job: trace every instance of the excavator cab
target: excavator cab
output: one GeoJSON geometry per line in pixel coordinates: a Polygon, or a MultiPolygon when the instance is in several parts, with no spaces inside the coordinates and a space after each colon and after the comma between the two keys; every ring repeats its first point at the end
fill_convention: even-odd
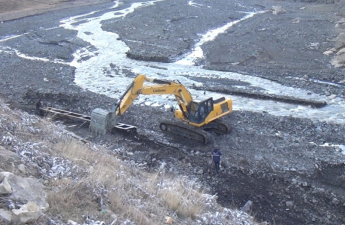
{"type": "Polygon", "coordinates": [[[212,97],[204,100],[194,100],[190,103],[188,119],[190,122],[197,123],[202,123],[204,122],[206,117],[210,114],[211,111],[213,111],[213,99],[212,97]]]}

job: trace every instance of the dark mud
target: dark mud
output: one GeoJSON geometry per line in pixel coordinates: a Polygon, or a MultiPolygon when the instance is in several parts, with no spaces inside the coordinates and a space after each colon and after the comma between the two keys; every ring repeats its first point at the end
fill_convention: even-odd
{"type": "MultiPolygon", "coordinates": [[[[223,154],[222,169],[220,174],[214,173],[210,155],[212,145],[203,145],[162,134],[158,128],[159,121],[172,118],[172,113],[159,109],[142,106],[132,106],[120,121],[138,126],[138,133],[134,135],[118,133],[97,137],[90,133],[86,125],[67,128],[87,140],[106,146],[109,150],[122,149],[118,154],[125,160],[131,161],[148,170],[154,170],[165,162],[170,173],[188,176],[201,182],[213,194],[217,194],[220,203],[227,207],[241,208],[248,200],[252,201],[251,213],[260,221],[267,221],[273,224],[344,224],[345,202],[345,172],[344,156],[338,147],[322,147],[323,143],[335,143],[344,144],[344,125],[333,124],[291,117],[276,117],[265,112],[259,113],[236,111],[226,118],[232,126],[232,133],[224,136],[215,136],[215,142],[222,147],[223,154]]],[[[340,82],[344,79],[344,69],[331,66],[331,57],[322,53],[335,44],[331,40],[340,32],[334,28],[334,23],[341,18],[342,2],[319,2],[281,1],[198,1],[212,8],[212,14],[205,8],[180,7],[185,1],[176,0],[158,2],[154,6],[141,8],[123,19],[104,21],[103,28],[108,31],[118,33],[120,37],[130,48],[127,56],[139,60],[172,62],[180,58],[192,48],[199,38],[198,33],[239,19],[244,15],[239,11],[267,11],[253,20],[244,21],[203,46],[205,58],[196,63],[206,69],[238,72],[266,78],[291,87],[298,87],[318,93],[345,97],[344,85],[340,82]],[[271,10],[274,5],[281,5],[288,13],[274,15],[271,10]],[[333,85],[313,82],[315,79],[337,84],[333,85]]],[[[12,54],[0,52],[0,95],[13,108],[23,109],[30,113],[35,113],[34,104],[40,98],[45,105],[90,115],[94,107],[109,108],[116,100],[79,88],[73,84],[74,67],[50,62],[35,61],[18,57],[13,50],[12,54]]],[[[56,29],[54,34],[45,29],[58,25],[61,18],[113,6],[109,3],[104,4],[63,10],[7,22],[0,27],[0,37],[28,33],[20,37],[1,43],[1,48],[18,49],[27,55],[71,62],[73,51],[88,44],[76,38],[76,32],[56,29]]],[[[246,93],[236,91],[230,83],[222,86],[218,84],[213,87],[223,93],[232,89],[234,94],[245,95],[250,98],[275,98],[275,96],[261,96],[253,89],[246,93]]],[[[322,107],[324,103],[316,101],[304,103],[316,107],[322,107]]],[[[287,100],[294,104],[303,104],[296,96],[287,100]]],[[[134,1],[124,1],[123,7],[134,1]]],[[[212,81],[204,79],[205,84],[212,81]]]]}

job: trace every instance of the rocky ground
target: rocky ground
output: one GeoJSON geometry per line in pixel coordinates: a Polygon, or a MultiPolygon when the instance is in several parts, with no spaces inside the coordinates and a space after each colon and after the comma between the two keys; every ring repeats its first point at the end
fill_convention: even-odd
{"type": "MultiPolygon", "coordinates": [[[[147,170],[155,169],[162,161],[166,162],[171,172],[196,178],[218,195],[220,203],[227,207],[241,207],[249,200],[253,201],[251,211],[259,221],[268,221],[273,224],[345,224],[343,217],[345,210],[344,186],[345,172],[344,156],[340,148],[320,146],[325,143],[345,144],[344,125],[298,118],[273,116],[265,112],[261,113],[234,111],[228,118],[233,128],[231,134],[224,136],[216,136],[215,141],[221,146],[224,155],[221,174],[214,174],[209,154],[213,146],[204,146],[160,134],[156,115],[160,115],[159,120],[171,117],[170,112],[143,106],[131,107],[122,120],[138,126],[138,134],[133,136],[122,134],[110,135],[100,138],[88,133],[87,126],[71,129],[79,135],[111,149],[119,145],[134,154],[122,154],[123,158],[147,165],[147,170]]],[[[196,21],[194,12],[189,12],[179,7],[180,1],[163,1],[155,7],[147,7],[121,21],[114,19],[103,24],[103,29],[117,33],[130,48],[127,56],[139,60],[169,62],[178,59],[194,45],[201,26],[206,30],[226,21],[239,19],[242,15],[238,13],[245,4],[246,8],[272,12],[259,15],[257,20],[248,20],[218,36],[217,40],[203,46],[205,58],[199,61],[199,65],[207,69],[237,72],[270,79],[291,87],[297,87],[328,96],[345,97],[345,80],[341,50],[345,45],[341,35],[344,30],[344,1],[258,1],[250,0],[245,3],[236,1],[203,1],[214,8],[214,15],[206,15],[201,8],[196,21]],[[169,27],[160,21],[173,21],[169,27]],[[233,13],[228,13],[229,2],[233,13]]],[[[0,50],[0,94],[12,108],[19,108],[34,113],[33,105],[37,99],[60,108],[88,114],[95,108],[111,104],[114,100],[82,89],[73,85],[74,68],[68,65],[29,60],[0,50]]],[[[49,27],[63,17],[111,6],[110,2],[91,6],[65,9],[27,18],[4,22],[0,28],[1,37],[28,33],[24,38],[0,42],[3,51],[8,46],[19,49],[25,54],[53,59],[58,58],[68,62],[72,60],[72,53],[78,48],[87,44],[75,38],[76,32],[64,30],[61,38],[48,34],[35,26],[37,22],[42,27],[49,27]]],[[[220,80],[198,79],[221,90],[224,85],[220,80]]],[[[123,1],[127,3],[136,1],[123,1]]]]}

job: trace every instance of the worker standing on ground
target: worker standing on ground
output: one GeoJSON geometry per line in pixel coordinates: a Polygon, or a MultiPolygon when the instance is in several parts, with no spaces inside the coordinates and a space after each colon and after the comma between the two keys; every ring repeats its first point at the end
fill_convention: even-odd
{"type": "Polygon", "coordinates": [[[215,148],[213,152],[212,151],[212,156],[215,166],[216,172],[219,173],[220,169],[220,158],[222,154],[219,148],[219,146],[215,146],[215,148]]]}

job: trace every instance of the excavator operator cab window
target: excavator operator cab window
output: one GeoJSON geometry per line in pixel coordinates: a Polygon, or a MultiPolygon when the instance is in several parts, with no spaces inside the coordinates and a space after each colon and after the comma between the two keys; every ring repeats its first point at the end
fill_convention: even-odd
{"type": "Polygon", "coordinates": [[[204,100],[195,100],[191,102],[190,106],[189,121],[196,123],[201,123],[205,121],[205,119],[213,109],[213,99],[211,98],[204,100]]]}

